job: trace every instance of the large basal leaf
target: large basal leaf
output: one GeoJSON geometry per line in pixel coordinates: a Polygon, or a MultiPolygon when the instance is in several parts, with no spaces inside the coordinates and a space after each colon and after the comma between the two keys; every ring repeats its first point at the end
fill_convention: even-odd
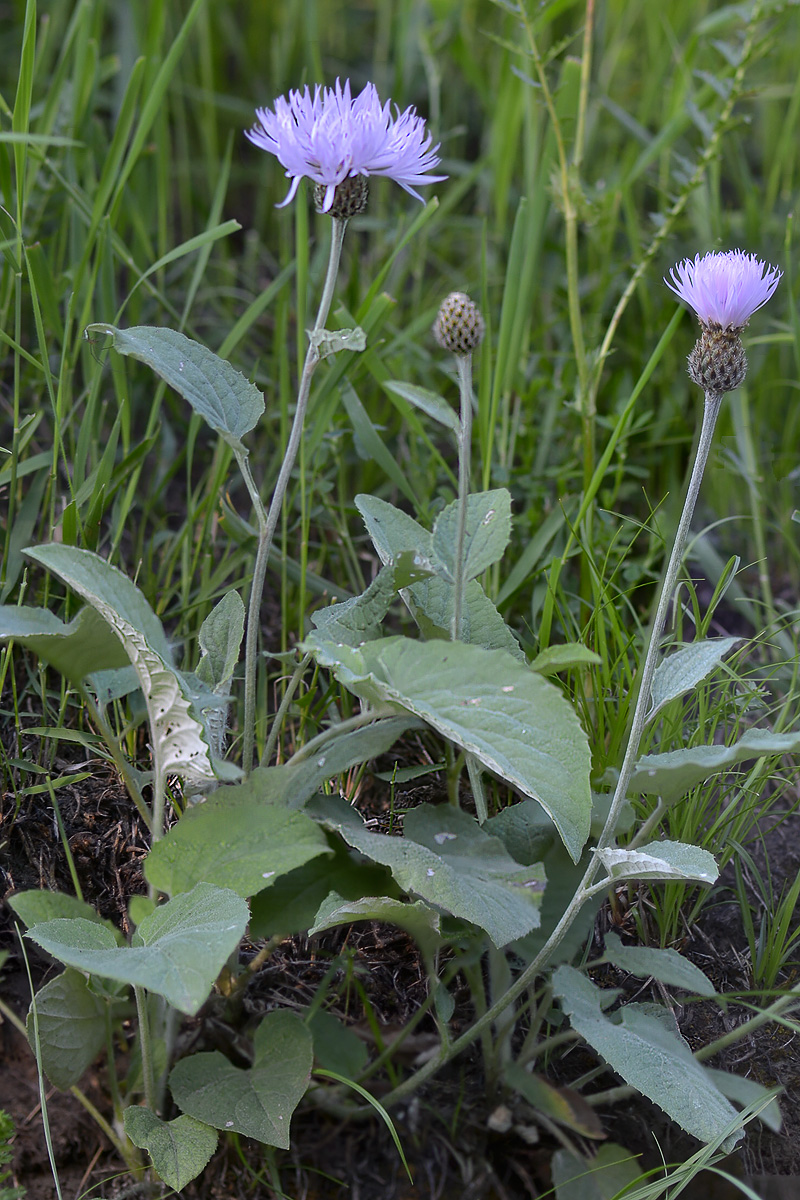
{"type": "Polygon", "coordinates": [[[714,987],[707,977],[697,966],[673,949],[636,946],[625,946],[616,934],[610,933],[606,936],[605,957],[617,967],[640,978],[652,978],[670,986],[683,989],[693,994],[709,997],[716,995],[714,987]]]}
{"type": "Polygon", "coordinates": [[[43,1069],[49,1080],[60,1090],[66,1090],[76,1084],[98,1056],[106,1041],[105,1002],[90,989],[86,977],[78,971],[69,968],[38,990],[28,1013],[26,1027],[30,1044],[35,1054],[35,1031],[37,1031],[43,1069]],[[34,1023],[34,1005],[36,1010],[36,1023],[34,1023]]]}
{"type": "Polygon", "coordinates": [[[679,798],[692,788],[712,776],[740,763],[763,756],[800,753],[800,730],[787,733],[775,733],[761,729],[750,729],[735,743],[729,746],[719,745],[704,745],[663,753],[643,756],[638,760],[629,787],[630,794],[659,795],[667,804],[679,798]]]}
{"type": "MultiPolygon", "coordinates": [[[[634,1004],[627,1005],[611,1018],[601,1008],[602,992],[578,971],[563,964],[557,968],[552,977],[553,994],[558,998],[573,1027],[624,1080],[661,1108],[685,1130],[703,1142],[715,1141],[736,1119],[736,1111],[715,1086],[701,1065],[695,1061],[686,1043],[667,1029],[663,1023],[634,1004]]],[[[725,1148],[729,1149],[743,1134],[739,1133],[726,1139],[725,1148]]]]}
{"type": "MultiPolygon", "coordinates": [[[[465,581],[474,579],[490,566],[501,559],[510,539],[511,529],[511,496],[506,488],[468,495],[464,542],[463,577],[465,581]]],[[[458,519],[458,501],[454,501],[439,514],[434,525],[431,542],[434,565],[447,581],[454,582],[456,575],[455,561],[458,519]]]]}
{"type": "Polygon", "coordinates": [[[414,893],[430,903],[485,930],[498,948],[524,935],[539,924],[539,906],[544,885],[544,874],[540,867],[522,867],[510,857],[500,841],[486,833],[473,817],[448,805],[421,805],[404,816],[404,837],[400,838],[368,832],[359,813],[337,797],[320,797],[309,805],[309,811],[329,828],[337,830],[347,843],[369,858],[390,868],[401,890],[414,893]]]}
{"type": "MultiPolygon", "coordinates": [[[[383,564],[395,562],[404,554],[416,555],[421,561],[430,561],[433,556],[433,536],[412,518],[379,498],[367,495],[360,495],[354,500],[383,564]]],[[[463,599],[461,640],[490,649],[503,649],[522,662],[525,656],[510,629],[476,580],[472,580],[466,586],[463,599]]],[[[453,586],[442,578],[434,577],[416,582],[402,589],[401,594],[425,638],[449,640],[452,626],[453,586]]]]}
{"type": "MultiPolygon", "coordinates": [[[[145,864],[145,876],[154,887],[170,895],[187,892],[201,881],[232,890],[242,897],[248,897],[268,886],[272,881],[321,854],[330,854],[326,838],[316,823],[302,812],[287,812],[284,807],[269,802],[269,772],[256,770],[243,784],[218,789],[210,798],[190,809],[151,850],[145,864]]],[[[289,770],[283,767],[269,769],[272,773],[289,770]]]]}
{"type": "Polygon", "coordinates": [[[702,639],[671,653],[660,662],[654,674],[651,692],[651,706],[646,719],[651,722],[662,708],[673,700],[693,690],[717,668],[724,657],[741,639],[737,638],[702,639]]]}
{"type": "Polygon", "coordinates": [[[735,1103],[744,1106],[765,1102],[758,1115],[758,1119],[775,1133],[780,1133],[782,1128],[782,1118],[776,1092],[782,1089],[768,1089],[754,1080],[709,1067],[704,1067],[705,1072],[720,1092],[735,1103]]]}
{"type": "Polygon", "coordinates": [[[347,662],[336,661],[337,647],[326,644],[326,662],[344,685],[357,694],[399,705],[427,721],[435,730],[474,755],[485,766],[527,796],[537,800],[550,815],[575,862],[589,834],[592,804],[589,782],[590,756],[587,738],[574,711],[557,687],[503,652],[460,643],[422,642],[400,637],[375,640],[349,652],[347,662]]]}
{"type": "Polygon", "coordinates": [[[714,857],[703,848],[684,843],[664,840],[646,844],[635,850],[612,848],[600,849],[596,852],[612,880],[631,878],[663,881],[668,880],[694,882],[710,885],[716,881],[719,873],[714,857]]]}
{"type": "Polygon", "coordinates": [[[12,639],[30,650],[72,682],[79,682],[88,675],[98,671],[127,666],[129,660],[118,638],[101,615],[89,606],[82,609],[72,621],[65,623],[48,610],[21,606],[0,606],[0,642],[12,639]]]}
{"type": "Polygon", "coordinates": [[[47,891],[43,889],[31,889],[9,897],[7,903],[20,918],[26,926],[31,927],[41,922],[62,918],[81,917],[101,925],[110,931],[119,944],[123,944],[123,936],[110,921],[101,918],[93,907],[77,897],[64,893],[47,891]]]}
{"type": "Polygon", "coordinates": [[[208,424],[229,443],[238,445],[242,437],[255,427],[264,411],[264,400],[261,392],[227,361],[222,359],[206,347],[171,329],[147,326],[119,329],[105,323],[88,326],[88,331],[110,335],[116,352],[137,359],[150,367],[189,403],[208,424]]]}
{"type": "Polygon", "coordinates": [[[193,1054],[179,1061],[169,1076],[169,1086],[176,1103],[184,1112],[220,1130],[233,1131],[283,1149],[289,1149],[291,1116],[307,1088],[313,1060],[312,1034],[297,1015],[284,1009],[269,1013],[258,1026],[254,1038],[254,1058],[252,1067],[245,1069],[235,1067],[219,1052],[193,1054]]]}
{"type": "Polygon", "coordinates": [[[112,934],[102,926],[80,918],[51,920],[37,925],[25,935],[66,965],[124,983],[141,986],[164,997],[181,1012],[193,1016],[208,997],[214,982],[229,956],[238,945],[247,924],[248,912],[246,903],[233,892],[206,884],[199,884],[190,892],[178,896],[159,907],[139,925],[136,935],[137,945],[118,947],[112,934]]]}
{"type": "Polygon", "coordinates": [[[148,709],[154,754],[162,773],[177,773],[192,786],[201,786],[215,779],[203,725],[192,712],[192,699],[182,678],[172,665],[171,652],[161,623],[139,590],[123,573],[93,553],[67,545],[53,544],[27,549],[25,553],[58,576],[100,614],[119,640],[136,672],[148,709]]]}
{"type": "Polygon", "coordinates": [[[201,1173],[210,1160],[217,1146],[218,1136],[217,1130],[189,1116],[183,1115],[166,1123],[148,1108],[134,1105],[124,1110],[124,1130],[134,1145],[147,1151],[158,1175],[169,1186],[178,1192],[201,1173]]]}

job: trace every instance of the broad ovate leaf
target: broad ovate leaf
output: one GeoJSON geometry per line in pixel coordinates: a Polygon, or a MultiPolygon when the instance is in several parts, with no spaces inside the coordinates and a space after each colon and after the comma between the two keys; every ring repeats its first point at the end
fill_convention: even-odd
{"type": "Polygon", "coordinates": [[[624,945],[618,936],[610,932],[606,937],[605,957],[617,967],[640,978],[653,978],[669,986],[681,988],[693,994],[710,997],[715,995],[715,988],[705,974],[694,964],[674,949],[624,945]]]}
{"type": "Polygon", "coordinates": [[[129,984],[141,986],[164,997],[181,1012],[193,1016],[208,997],[214,982],[229,956],[238,945],[247,924],[248,912],[246,903],[232,891],[200,883],[190,892],[178,896],[157,908],[138,925],[135,945],[119,947],[112,933],[102,926],[82,918],[56,919],[38,924],[25,935],[58,960],[79,970],[129,984]]]}
{"type": "Polygon", "coordinates": [[[308,1085],[313,1059],[312,1034],[300,1017],[285,1009],[270,1012],[260,1023],[255,1033],[253,1066],[248,1069],[236,1068],[218,1051],[187,1056],[174,1067],[169,1078],[169,1085],[174,1099],[181,1109],[198,1120],[221,1130],[237,1132],[269,1145],[289,1149],[291,1116],[308,1085]]]}
{"type": "Polygon", "coordinates": [[[675,801],[692,788],[712,776],[746,761],[760,757],[800,753],[800,730],[784,733],[774,733],[768,730],[754,728],[749,730],[733,745],[701,745],[673,751],[643,756],[638,760],[629,787],[630,794],[658,795],[667,803],[675,801]]]}
{"type": "Polygon", "coordinates": [[[504,652],[462,643],[427,642],[398,637],[368,642],[342,659],[342,650],[332,643],[317,649],[318,658],[352,691],[371,700],[395,704],[425,720],[441,734],[474,755],[487,768],[524,794],[538,801],[551,818],[575,862],[589,834],[592,806],[589,783],[590,753],[587,739],[574,710],[557,687],[504,652]]]}
{"type": "Polygon", "coordinates": [[[26,1023],[29,1042],[35,1054],[37,1035],[43,1068],[49,1080],[60,1090],[66,1090],[76,1084],[98,1056],[106,1041],[106,1002],[91,990],[84,974],[69,968],[40,988],[31,1004],[26,1023]]]}
{"type": "MultiPolygon", "coordinates": [[[[468,495],[464,539],[463,581],[474,579],[502,557],[511,535],[511,496],[506,488],[468,495]]],[[[455,561],[458,523],[458,501],[454,501],[439,514],[433,527],[431,544],[434,564],[447,582],[453,583],[456,575],[455,561]]]]}
{"type": "Polygon", "coordinates": [[[30,650],[72,682],[79,682],[87,676],[99,671],[127,666],[129,659],[118,638],[103,617],[90,606],[85,606],[71,622],[65,623],[46,609],[0,605],[0,642],[12,639],[30,650]]]}
{"type": "Polygon", "coordinates": [[[227,361],[222,359],[206,347],[175,330],[149,326],[120,329],[104,323],[88,326],[87,331],[111,336],[113,347],[118,353],[135,358],[149,366],[172,388],[188,401],[194,410],[228,443],[238,446],[242,437],[254,428],[264,411],[264,400],[261,392],[227,361]]]}
{"type": "MultiPolygon", "coordinates": [[[[369,832],[357,811],[335,796],[319,797],[309,805],[309,811],[327,827],[340,833],[346,842],[368,858],[389,867],[401,890],[421,896],[427,903],[483,928],[498,948],[524,935],[539,924],[539,907],[544,886],[544,873],[539,866],[524,867],[511,858],[499,840],[487,834],[473,817],[448,805],[421,805],[405,815],[403,838],[369,832]]],[[[324,905],[318,917],[324,921],[327,911],[324,905]]],[[[342,905],[334,899],[334,909],[342,905]]]]}

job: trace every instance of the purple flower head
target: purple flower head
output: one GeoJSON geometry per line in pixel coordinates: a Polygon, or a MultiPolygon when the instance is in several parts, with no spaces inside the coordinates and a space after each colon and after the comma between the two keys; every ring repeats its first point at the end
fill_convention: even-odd
{"type": "Polygon", "coordinates": [[[703,326],[715,326],[725,329],[739,330],[746,326],[752,314],[767,302],[774,293],[782,273],[779,269],[768,265],[754,255],[735,250],[722,253],[712,252],[690,259],[685,259],[670,270],[671,281],[665,277],[666,285],[692,308],[703,326]]]}
{"type": "Polygon", "coordinates": [[[370,83],[352,100],[349,80],[342,86],[337,78],[335,89],[315,87],[313,98],[308,87],[275,100],[274,111],[264,108],[256,110],[257,124],[245,135],[256,145],[276,155],[292,182],[288,195],[279,207],[286,205],[294,198],[301,178],[305,176],[327,189],[321,210],[330,211],[337,185],[347,178],[358,175],[383,175],[391,178],[412,195],[422,201],[415,186],[443,181],[447,176],[427,174],[440,163],[430,134],[426,135],[424,119],[411,107],[392,117],[390,101],[382,106],[375,86],[370,83]]]}

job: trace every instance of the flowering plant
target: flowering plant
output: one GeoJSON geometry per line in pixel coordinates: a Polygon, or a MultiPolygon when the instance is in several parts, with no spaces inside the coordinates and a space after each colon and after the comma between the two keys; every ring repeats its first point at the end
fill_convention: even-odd
{"type": "Polygon", "coordinates": [[[782,275],[781,271],[764,263],[755,256],[737,249],[729,252],[710,252],[701,257],[687,258],[670,270],[671,278],[665,278],[666,285],[694,310],[701,324],[739,330],[746,326],[751,316],[771,298],[782,275]]]}
{"type": "Polygon", "coordinates": [[[286,169],[287,178],[292,180],[289,192],[280,207],[289,204],[296,194],[301,178],[308,177],[325,190],[321,211],[330,212],[337,185],[354,176],[387,176],[420,201],[417,185],[441,182],[446,176],[428,174],[439,164],[438,145],[432,146],[432,136],[426,133],[425,120],[418,116],[414,107],[391,114],[391,100],[382,105],[375,86],[370,83],[353,99],[349,79],[342,86],[338,78],[333,89],[316,86],[312,97],[309,89],[290,91],[288,98],[278,97],[273,110],[265,108],[256,109],[257,123],[246,135],[254,144],[274,154],[286,169]]]}

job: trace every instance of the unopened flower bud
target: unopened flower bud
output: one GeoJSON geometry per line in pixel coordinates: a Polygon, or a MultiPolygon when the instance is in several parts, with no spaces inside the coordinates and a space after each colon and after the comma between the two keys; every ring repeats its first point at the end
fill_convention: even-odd
{"type": "Polygon", "coordinates": [[[346,178],[336,185],[332,202],[326,210],[325,206],[329,188],[321,182],[314,185],[313,195],[316,211],[320,213],[327,212],[330,216],[345,220],[366,211],[369,194],[369,181],[367,176],[359,174],[346,178]]]}
{"type": "Polygon", "coordinates": [[[701,335],[688,358],[688,372],[691,379],[708,393],[719,395],[737,388],[745,378],[747,367],[746,355],[738,330],[723,329],[710,324],[703,327],[701,335]]]}
{"type": "Polygon", "coordinates": [[[462,356],[470,355],[483,339],[485,328],[485,322],[477,305],[464,292],[453,292],[443,301],[433,327],[433,334],[439,344],[453,353],[462,356]]]}

